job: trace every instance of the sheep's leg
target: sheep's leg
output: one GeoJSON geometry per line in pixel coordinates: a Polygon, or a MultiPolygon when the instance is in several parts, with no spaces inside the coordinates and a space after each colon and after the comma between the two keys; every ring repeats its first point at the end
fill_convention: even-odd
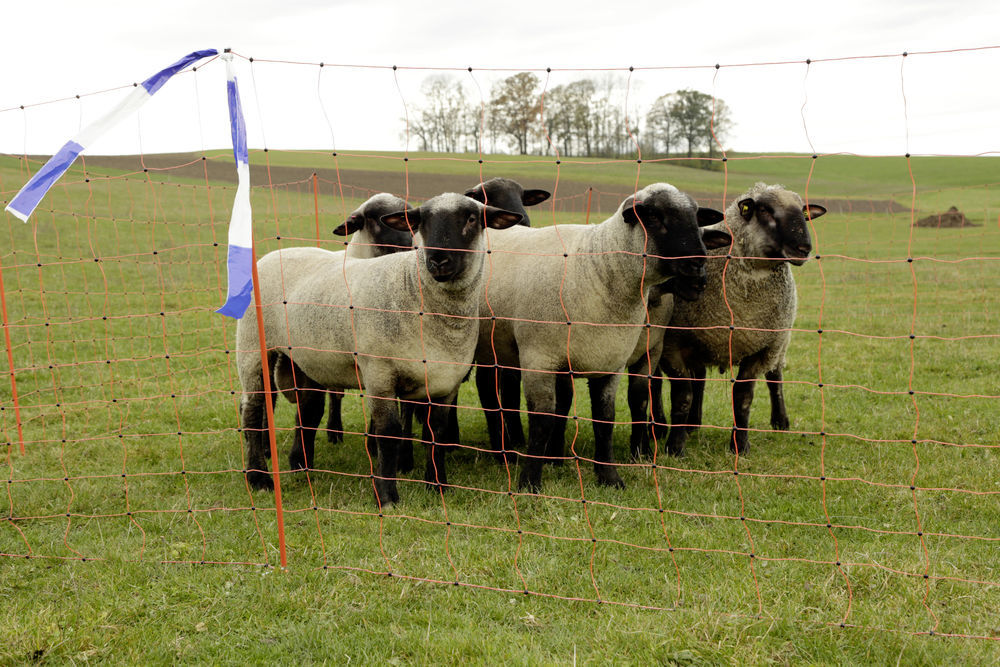
{"type": "Polygon", "coordinates": [[[613,447],[613,424],[615,417],[615,401],[619,378],[618,373],[589,380],[589,385],[595,443],[595,472],[599,484],[619,488],[626,487],[620,476],[614,464],[613,447]]]}
{"type": "Polygon", "coordinates": [[[500,385],[500,400],[503,430],[506,439],[505,444],[507,450],[522,449],[525,443],[525,439],[521,419],[520,407],[521,401],[521,377],[519,371],[510,369],[501,369],[499,373],[500,385]]]}
{"type": "Polygon", "coordinates": [[[454,445],[451,436],[453,432],[451,421],[452,417],[456,410],[454,403],[457,399],[457,392],[440,403],[431,402],[428,408],[428,417],[425,423],[424,435],[427,457],[424,479],[432,488],[443,490],[447,488],[447,480],[445,456],[448,449],[454,445]]]}
{"type": "Polygon", "coordinates": [[[652,384],[649,372],[649,359],[646,354],[642,354],[637,362],[628,368],[628,403],[631,417],[630,448],[632,458],[637,459],[644,456],[651,456],[649,429],[649,401],[652,384]]]}
{"type": "Polygon", "coordinates": [[[269,450],[267,439],[267,423],[265,407],[265,400],[269,400],[263,395],[263,379],[261,375],[252,382],[244,382],[242,407],[241,408],[241,425],[246,446],[246,478],[252,488],[264,490],[273,490],[273,481],[269,475],[266,454],[269,450]]]}
{"type": "Polygon", "coordinates": [[[732,396],[734,427],[730,444],[730,449],[738,454],[745,455],[749,452],[750,445],[748,435],[749,416],[753,397],[757,366],[750,358],[741,364],[736,380],[733,386],[732,396]]]}
{"type": "Polygon", "coordinates": [[[657,366],[652,372],[652,376],[650,380],[651,409],[652,417],[652,428],[653,434],[657,442],[664,441],[667,436],[669,427],[665,414],[663,400],[663,380],[660,368],[657,366]]]}
{"type": "Polygon", "coordinates": [[[327,441],[332,444],[343,442],[342,404],[343,396],[342,392],[334,392],[329,392],[328,409],[328,415],[326,427],[327,441]]]}
{"type": "Polygon", "coordinates": [[[297,415],[296,419],[295,440],[289,456],[289,465],[291,470],[299,470],[308,469],[314,464],[314,445],[316,433],[322,418],[324,406],[324,394],[321,387],[310,380],[303,374],[297,378],[303,387],[296,390],[297,415]]]}
{"type": "Polygon", "coordinates": [[[377,454],[377,468],[374,482],[377,505],[382,508],[398,502],[399,496],[396,485],[398,445],[402,433],[397,402],[391,392],[370,393],[370,404],[371,423],[369,431],[375,439],[377,454]]]}
{"type": "Polygon", "coordinates": [[[695,431],[702,425],[703,415],[703,401],[706,382],[706,369],[702,366],[697,366],[692,369],[692,400],[689,414],[687,422],[688,426],[687,429],[690,434],[695,431]]]}
{"type": "Polygon", "coordinates": [[[509,441],[504,441],[502,434],[503,420],[500,409],[501,403],[497,384],[499,375],[496,368],[492,366],[480,366],[476,372],[476,383],[480,404],[485,414],[491,447],[496,454],[498,462],[503,462],[504,453],[509,447],[509,441]]]}
{"type": "Polygon", "coordinates": [[[460,443],[460,433],[458,419],[458,415],[457,390],[450,402],[450,406],[447,410],[447,441],[456,445],[460,443]]]}
{"type": "Polygon", "coordinates": [[[568,412],[572,404],[573,396],[573,382],[570,373],[557,375],[555,386],[555,408],[556,416],[553,421],[553,426],[546,447],[546,456],[551,464],[558,466],[562,465],[565,457],[565,432],[568,412]]]}
{"type": "Polygon", "coordinates": [[[783,393],[783,370],[779,367],[766,372],[765,377],[770,396],[771,410],[770,424],[774,430],[789,430],[790,424],[783,393]]]}
{"type": "Polygon", "coordinates": [[[674,456],[683,456],[687,435],[686,423],[689,418],[693,397],[693,391],[690,372],[686,370],[681,370],[670,368],[668,374],[670,384],[671,418],[671,427],[667,441],[667,451],[674,456]]]}
{"type": "Polygon", "coordinates": [[[402,439],[399,444],[398,451],[398,469],[400,473],[408,473],[413,470],[414,466],[413,443],[413,426],[414,408],[412,403],[405,401],[401,401],[399,407],[402,426],[402,439]]]}
{"type": "Polygon", "coordinates": [[[540,491],[543,459],[554,421],[556,377],[551,373],[524,371],[522,375],[524,379],[524,391],[529,412],[528,426],[529,426],[527,455],[523,460],[519,480],[519,489],[535,492],[540,491]]]}

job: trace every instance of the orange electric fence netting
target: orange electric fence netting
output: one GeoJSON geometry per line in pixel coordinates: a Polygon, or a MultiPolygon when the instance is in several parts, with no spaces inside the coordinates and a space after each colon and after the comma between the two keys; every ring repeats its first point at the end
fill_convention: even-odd
{"type": "MultiPolygon", "coordinates": [[[[748,457],[730,454],[735,368],[705,378],[704,428],[690,441],[685,458],[669,457],[659,436],[651,459],[630,459],[624,371],[616,411],[614,442],[625,490],[597,486],[592,469],[594,440],[584,379],[576,379],[561,466],[547,466],[541,493],[518,489],[518,458],[496,464],[472,382],[462,385],[457,403],[461,442],[451,453],[448,492],[422,480],[422,464],[399,480],[401,503],[383,510],[373,500],[374,453],[367,454],[367,408],[357,394],[345,394],[342,442],[329,444],[324,426],[317,431],[316,457],[307,471],[287,471],[296,409],[280,398],[275,408],[282,501],[247,484],[233,321],[212,313],[226,298],[226,233],[235,190],[231,158],[214,151],[187,157],[83,158],[49,194],[26,226],[8,217],[0,278],[8,375],[0,404],[6,471],[0,549],[3,557],[281,565],[319,567],[512,593],[665,610],[683,607],[746,618],[773,616],[809,624],[996,639],[1000,581],[995,565],[1000,532],[996,363],[1000,342],[994,305],[1000,282],[1000,177],[991,165],[967,185],[942,185],[913,174],[916,157],[896,155],[891,188],[857,193],[831,190],[826,161],[875,159],[856,156],[715,156],[714,184],[695,193],[701,205],[723,209],[757,179],[755,165],[795,164],[786,185],[830,211],[810,226],[816,259],[795,270],[799,302],[783,383],[792,423],[786,432],[767,428],[762,381],[749,425],[755,449],[748,457]],[[943,222],[944,201],[958,203],[969,223],[954,227],[943,222]]],[[[416,205],[443,190],[459,191],[515,167],[524,187],[548,187],[553,198],[532,213],[533,225],[601,222],[644,185],[661,180],[679,158],[584,159],[563,157],[550,139],[551,154],[517,161],[476,153],[454,156],[299,151],[280,164],[273,149],[251,151],[256,254],[295,246],[344,247],[330,232],[370,195],[389,190],[416,205]],[[630,174],[630,180],[600,178],[604,169],[630,174]],[[372,158],[392,166],[373,176],[372,158]]],[[[0,186],[5,203],[43,162],[26,155],[3,157],[0,186]]],[[[279,63],[256,59],[250,67],[316,68],[318,63],[279,63]]],[[[538,287],[525,275],[525,299],[538,287]]],[[[563,312],[552,314],[552,326],[565,325],[563,312]]]]}

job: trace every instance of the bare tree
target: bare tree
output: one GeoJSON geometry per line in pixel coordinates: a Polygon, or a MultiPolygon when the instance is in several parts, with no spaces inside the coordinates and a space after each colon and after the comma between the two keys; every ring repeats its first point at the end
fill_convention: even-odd
{"type": "Polygon", "coordinates": [[[529,138],[536,129],[540,114],[540,103],[538,91],[540,81],[534,73],[522,72],[497,82],[493,87],[489,107],[490,127],[501,136],[509,139],[520,155],[528,154],[529,138]]]}
{"type": "Polygon", "coordinates": [[[676,93],[669,93],[656,98],[646,116],[646,130],[645,134],[649,149],[654,153],[669,156],[670,152],[679,142],[676,124],[669,110],[676,100],[676,93]]]}
{"type": "Polygon", "coordinates": [[[427,77],[420,86],[425,101],[423,105],[416,108],[410,123],[410,131],[421,141],[421,150],[430,151],[457,152],[468,147],[467,136],[471,129],[478,133],[478,112],[468,103],[466,92],[461,82],[450,75],[440,74],[427,77]],[[469,122],[474,116],[476,121],[469,122]]]}

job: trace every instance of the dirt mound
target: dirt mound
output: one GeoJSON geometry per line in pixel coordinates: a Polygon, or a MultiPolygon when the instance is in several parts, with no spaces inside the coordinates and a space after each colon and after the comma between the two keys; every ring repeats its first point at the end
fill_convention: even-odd
{"type": "Polygon", "coordinates": [[[958,228],[970,226],[982,226],[968,220],[965,215],[954,206],[952,206],[944,213],[929,216],[919,219],[915,224],[919,227],[948,228],[958,228]]]}

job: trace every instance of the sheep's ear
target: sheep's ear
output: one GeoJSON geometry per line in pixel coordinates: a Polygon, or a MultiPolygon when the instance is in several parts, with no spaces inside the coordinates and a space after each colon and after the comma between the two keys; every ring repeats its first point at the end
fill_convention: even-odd
{"type": "Polygon", "coordinates": [[[753,216],[755,211],[756,205],[752,198],[748,198],[738,202],[739,213],[744,220],[749,221],[753,216]]]}
{"type": "Polygon", "coordinates": [[[481,203],[485,203],[485,196],[483,188],[479,186],[468,190],[464,194],[464,196],[471,198],[481,203]]]}
{"type": "Polygon", "coordinates": [[[519,223],[524,218],[521,214],[508,211],[490,206],[484,206],[484,212],[487,226],[494,229],[505,229],[519,223]]]}
{"type": "Polygon", "coordinates": [[[820,205],[810,204],[803,207],[803,213],[808,220],[813,220],[823,215],[827,212],[826,208],[820,205]]]}
{"type": "Polygon", "coordinates": [[[385,225],[398,231],[411,232],[419,226],[421,221],[421,213],[420,208],[415,208],[384,215],[380,217],[380,222],[385,225]]]}
{"type": "Polygon", "coordinates": [[[343,223],[333,230],[333,235],[344,236],[354,233],[363,228],[364,224],[364,216],[356,212],[355,212],[343,223]]]}
{"type": "Polygon", "coordinates": [[[699,207],[696,214],[698,227],[702,227],[714,224],[723,220],[724,218],[724,214],[717,210],[703,207],[699,207]]]}
{"type": "Polygon", "coordinates": [[[537,189],[530,189],[525,191],[521,198],[523,206],[533,206],[541,203],[549,199],[551,195],[548,191],[537,189]]]}
{"type": "Polygon", "coordinates": [[[702,240],[707,249],[711,250],[730,246],[732,243],[732,237],[727,231],[712,229],[702,231],[702,240]]]}
{"type": "Polygon", "coordinates": [[[650,210],[642,201],[636,201],[633,196],[624,202],[622,209],[622,214],[626,223],[632,225],[639,223],[650,218],[650,210]]]}

